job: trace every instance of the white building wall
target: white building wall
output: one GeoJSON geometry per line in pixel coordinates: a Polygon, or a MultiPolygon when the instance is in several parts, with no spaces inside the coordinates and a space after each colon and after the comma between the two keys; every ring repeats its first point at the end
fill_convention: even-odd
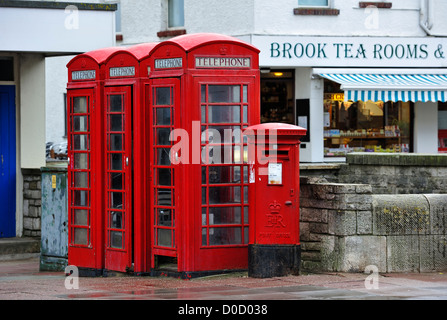
{"type": "Polygon", "coordinates": [[[364,35],[375,36],[424,36],[425,32],[419,27],[420,5],[420,0],[396,0],[392,1],[392,9],[367,9],[359,8],[359,0],[332,0],[333,8],[340,10],[340,14],[336,16],[312,15],[293,15],[293,9],[298,7],[298,0],[281,0],[277,1],[261,0],[256,0],[254,33],[259,34],[273,34],[295,35],[358,36],[364,35]]]}
{"type": "Polygon", "coordinates": [[[438,133],[438,103],[429,102],[425,103],[421,102],[416,102],[415,105],[414,128],[414,153],[438,153],[438,145],[437,141],[438,133]]]}
{"type": "Polygon", "coordinates": [[[20,140],[20,150],[21,168],[39,168],[45,165],[45,126],[43,125],[45,122],[45,59],[43,55],[39,54],[20,54],[20,80],[19,84],[20,94],[20,137],[17,138],[20,140]]]}

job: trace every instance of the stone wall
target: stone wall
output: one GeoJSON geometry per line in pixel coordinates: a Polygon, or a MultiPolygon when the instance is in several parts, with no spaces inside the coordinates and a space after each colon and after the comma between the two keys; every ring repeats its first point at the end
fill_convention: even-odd
{"type": "Polygon", "coordinates": [[[344,183],[353,183],[370,184],[375,194],[400,194],[447,193],[447,154],[432,155],[418,154],[409,154],[363,153],[355,153],[347,155],[346,161],[347,165],[341,166],[339,171],[334,178],[337,182],[344,183]]]}
{"type": "Polygon", "coordinates": [[[347,184],[329,183],[324,179],[301,177],[300,219],[300,234],[302,250],[302,270],[309,271],[364,272],[367,266],[372,265],[376,266],[380,272],[426,272],[447,270],[447,195],[436,194],[418,195],[377,195],[372,193],[372,186],[363,184],[347,184]]]}
{"type": "Polygon", "coordinates": [[[42,202],[41,197],[41,172],[39,169],[35,170],[31,169],[22,169],[23,181],[23,236],[28,237],[41,237],[41,206],[42,202]]]}

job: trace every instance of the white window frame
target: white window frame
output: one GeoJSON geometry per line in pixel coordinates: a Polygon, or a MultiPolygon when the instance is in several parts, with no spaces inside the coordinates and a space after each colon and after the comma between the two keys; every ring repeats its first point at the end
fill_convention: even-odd
{"type": "Polygon", "coordinates": [[[327,0],[328,4],[326,6],[316,5],[300,5],[300,0],[298,0],[298,7],[301,8],[333,8],[333,1],[335,0],[327,0]]]}

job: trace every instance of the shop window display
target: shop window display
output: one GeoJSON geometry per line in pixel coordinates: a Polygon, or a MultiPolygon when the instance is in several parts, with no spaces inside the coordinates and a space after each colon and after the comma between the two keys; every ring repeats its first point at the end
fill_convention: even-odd
{"type": "Polygon", "coordinates": [[[351,152],[386,152],[390,153],[411,152],[412,147],[411,138],[411,117],[413,105],[411,102],[355,101],[344,101],[344,95],[336,83],[329,81],[325,81],[324,112],[324,147],[325,157],[342,157],[351,152]]]}
{"type": "Polygon", "coordinates": [[[293,70],[261,70],[261,123],[272,122],[277,122],[295,124],[294,119],[294,74],[293,70]]]}

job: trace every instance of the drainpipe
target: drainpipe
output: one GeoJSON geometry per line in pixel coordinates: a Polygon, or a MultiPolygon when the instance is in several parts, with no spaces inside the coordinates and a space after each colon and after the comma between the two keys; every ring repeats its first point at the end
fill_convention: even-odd
{"type": "Polygon", "coordinates": [[[433,26],[434,17],[433,2],[432,0],[421,0],[420,3],[420,21],[419,23],[421,28],[430,36],[434,36],[434,35],[431,30],[433,26]]]}

